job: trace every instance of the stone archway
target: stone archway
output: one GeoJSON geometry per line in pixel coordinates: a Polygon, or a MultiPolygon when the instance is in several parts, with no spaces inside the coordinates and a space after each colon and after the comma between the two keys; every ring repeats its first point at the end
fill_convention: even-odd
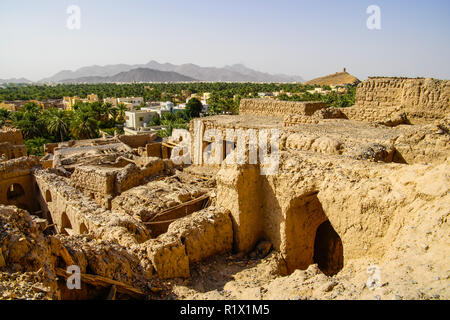
{"type": "Polygon", "coordinates": [[[10,185],[7,190],[7,200],[9,201],[13,201],[26,195],[23,187],[19,184],[18,183],[14,183],[10,185]]]}
{"type": "Polygon", "coordinates": [[[79,233],[82,234],[87,234],[89,232],[88,229],[84,223],[81,223],[79,229],[79,233]]]}
{"type": "Polygon", "coordinates": [[[61,216],[61,220],[60,233],[65,234],[70,234],[70,232],[72,229],[72,225],[68,216],[66,212],[63,212],[61,216]]]}
{"type": "Polygon", "coordinates": [[[343,267],[343,247],[339,237],[332,227],[315,192],[295,198],[291,201],[290,206],[286,213],[285,230],[285,247],[284,252],[288,273],[291,273],[297,269],[307,269],[310,264],[318,263],[319,267],[325,274],[329,275],[337,273],[343,267]]]}

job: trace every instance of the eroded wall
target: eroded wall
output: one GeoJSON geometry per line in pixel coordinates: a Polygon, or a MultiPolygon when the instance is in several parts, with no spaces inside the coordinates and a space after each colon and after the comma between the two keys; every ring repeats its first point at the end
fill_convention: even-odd
{"type": "Polygon", "coordinates": [[[246,168],[235,166],[223,166],[218,175],[218,185],[217,202],[229,209],[234,223],[235,243],[242,239],[246,239],[246,245],[236,247],[239,251],[248,252],[262,239],[269,240],[283,256],[290,273],[297,268],[304,269],[317,260],[326,261],[336,265],[326,266],[328,275],[340,269],[347,261],[364,257],[381,259],[392,241],[396,238],[403,222],[412,211],[422,216],[422,209],[425,203],[441,203],[435,207],[444,217],[449,212],[442,207],[442,197],[448,197],[448,188],[450,181],[448,175],[449,165],[448,161],[440,164],[416,164],[412,165],[376,163],[347,159],[332,155],[326,156],[322,155],[283,153],[279,173],[273,176],[263,176],[256,172],[249,178],[246,168]],[[330,229],[338,235],[329,235],[329,242],[324,245],[315,245],[318,228],[328,220],[330,224],[330,229]],[[321,247],[329,251],[325,258],[315,251],[321,247]],[[230,199],[239,199],[239,195],[245,200],[245,204],[230,199]],[[250,185],[245,182],[253,179],[258,181],[250,185]]]}
{"type": "Polygon", "coordinates": [[[22,134],[20,130],[10,128],[6,128],[0,131],[0,159],[3,155],[4,160],[8,160],[22,157],[27,155],[27,149],[24,144],[22,134]]]}
{"type": "Polygon", "coordinates": [[[275,101],[267,99],[244,99],[240,101],[239,114],[242,115],[249,115],[272,116],[283,117],[288,114],[302,114],[310,116],[316,111],[326,107],[326,103],[322,102],[301,102],[279,101],[275,101]]]}
{"type": "Polygon", "coordinates": [[[388,116],[390,112],[405,112],[408,119],[414,123],[422,123],[444,118],[448,114],[450,106],[450,81],[446,80],[442,80],[417,78],[418,79],[404,78],[373,77],[359,84],[357,88],[354,107],[344,109],[344,113],[351,119],[362,121],[378,121],[388,116]]]}

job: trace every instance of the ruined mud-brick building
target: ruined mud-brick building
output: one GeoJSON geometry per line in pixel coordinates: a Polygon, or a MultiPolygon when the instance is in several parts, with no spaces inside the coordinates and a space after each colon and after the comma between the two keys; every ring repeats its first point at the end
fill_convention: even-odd
{"type": "MultiPolygon", "coordinates": [[[[142,288],[142,280],[189,277],[193,264],[215,255],[230,252],[247,254],[263,241],[270,244],[280,255],[287,274],[314,264],[327,276],[335,275],[350,261],[366,257],[382,259],[393,241],[398,238],[405,221],[423,218],[422,209],[429,206],[437,215],[445,213],[445,203],[449,204],[448,181],[450,146],[449,131],[449,81],[426,79],[371,78],[358,86],[355,106],[341,109],[329,108],[322,102],[286,102],[257,99],[242,100],[239,115],[225,115],[200,118],[191,123],[189,153],[192,165],[174,163],[170,152],[187,141],[173,138],[163,141],[152,134],[67,142],[46,146],[46,155],[42,158],[27,157],[1,162],[0,167],[0,202],[6,205],[15,205],[43,218],[61,235],[63,244],[52,254],[58,257],[56,270],[72,263],[80,265],[83,273],[101,275],[142,288]],[[112,266],[99,261],[86,247],[82,254],[77,244],[81,237],[111,243],[123,249],[112,258],[106,254],[112,266]],[[261,152],[261,147],[270,153],[278,149],[276,171],[262,175],[266,163],[249,161],[251,151],[261,152]],[[248,128],[258,136],[265,128],[269,142],[276,132],[279,138],[275,145],[253,144],[248,135],[248,128]],[[204,161],[204,156],[221,154],[228,160],[213,164],[204,161]],[[237,161],[233,145],[245,145],[244,162],[237,161]],[[197,141],[209,129],[213,129],[213,139],[197,141]],[[227,135],[232,129],[237,135],[227,135]],[[430,179],[439,185],[427,183],[430,179]]],[[[3,254],[8,261],[8,249],[3,254]]]]}
{"type": "Polygon", "coordinates": [[[22,134],[20,130],[5,127],[0,130],[0,157],[1,161],[3,161],[22,157],[27,155],[27,150],[24,144],[22,134]]]}

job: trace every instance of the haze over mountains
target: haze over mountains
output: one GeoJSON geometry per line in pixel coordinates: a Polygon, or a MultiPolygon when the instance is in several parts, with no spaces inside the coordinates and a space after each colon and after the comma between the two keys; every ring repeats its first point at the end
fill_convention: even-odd
{"type": "Polygon", "coordinates": [[[303,82],[304,80],[299,76],[291,76],[280,74],[272,74],[261,72],[248,68],[241,64],[237,64],[221,68],[211,67],[203,67],[193,64],[188,64],[176,65],[168,63],[161,64],[155,61],[150,61],[149,63],[133,65],[121,64],[100,66],[96,65],[81,68],[75,71],[63,70],[52,76],[41,80],[38,82],[53,83],[80,83],[85,82],[89,83],[104,82],[173,82],[196,81],[223,82],[303,82]]]}
{"type": "Polygon", "coordinates": [[[59,81],[61,83],[113,83],[150,82],[183,82],[196,81],[196,79],[191,78],[175,72],[168,72],[156,70],[145,68],[138,68],[128,71],[119,73],[115,75],[103,77],[99,76],[94,76],[82,77],[74,79],[67,79],[59,81]]]}
{"type": "Polygon", "coordinates": [[[8,84],[6,83],[16,84],[21,83],[21,84],[25,83],[29,83],[33,82],[29,80],[24,78],[11,78],[9,79],[0,79],[0,84],[8,84]]]}

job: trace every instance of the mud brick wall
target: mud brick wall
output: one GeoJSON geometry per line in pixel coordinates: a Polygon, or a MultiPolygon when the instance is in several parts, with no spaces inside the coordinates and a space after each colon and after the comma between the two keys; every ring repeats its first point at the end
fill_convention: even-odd
{"type": "Polygon", "coordinates": [[[354,107],[343,108],[342,110],[348,119],[365,122],[384,122],[390,119],[394,115],[402,112],[403,108],[399,106],[381,107],[383,108],[377,107],[370,107],[352,106],[354,107]]]}
{"type": "Polygon", "coordinates": [[[266,99],[243,99],[240,104],[239,113],[242,115],[254,115],[271,116],[282,117],[288,114],[300,114],[310,116],[316,111],[326,107],[326,103],[322,102],[300,102],[282,101],[278,101],[266,99]]]}
{"type": "Polygon", "coordinates": [[[13,145],[23,145],[23,138],[22,134],[20,130],[12,129],[8,129],[6,130],[0,131],[0,143],[4,142],[8,142],[13,145]]]}
{"type": "Polygon", "coordinates": [[[77,167],[71,177],[71,182],[74,186],[79,188],[86,189],[104,194],[112,194],[114,191],[114,187],[115,173],[108,171],[99,171],[94,168],[84,167],[77,167]]]}
{"type": "Polygon", "coordinates": [[[150,134],[130,135],[120,135],[118,139],[123,143],[127,145],[132,148],[144,147],[148,144],[152,142],[156,139],[157,139],[157,133],[148,133],[150,134]]]}
{"type": "Polygon", "coordinates": [[[442,80],[418,78],[414,79],[408,78],[398,78],[374,77],[367,80],[358,85],[356,93],[354,109],[345,109],[348,113],[349,118],[354,118],[354,120],[377,120],[392,111],[391,107],[400,107],[399,111],[405,112],[408,118],[413,122],[427,122],[444,118],[450,109],[450,81],[446,80],[442,80]],[[370,110],[365,112],[353,110],[362,108],[370,110]],[[370,112],[375,119],[371,119],[370,112]]]}

